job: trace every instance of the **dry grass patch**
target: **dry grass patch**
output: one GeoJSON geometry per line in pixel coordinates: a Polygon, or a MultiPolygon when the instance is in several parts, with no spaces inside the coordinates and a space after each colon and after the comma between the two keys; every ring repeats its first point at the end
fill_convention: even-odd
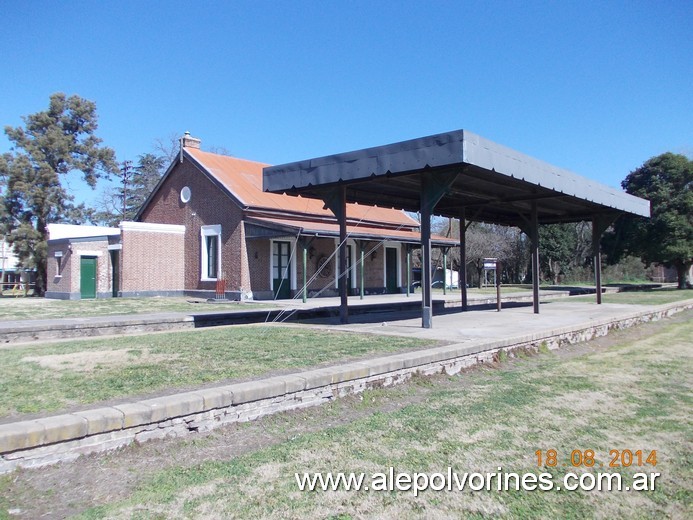
{"type": "Polygon", "coordinates": [[[22,362],[36,363],[42,368],[52,370],[57,377],[62,371],[85,372],[91,372],[97,369],[108,369],[119,368],[136,363],[156,364],[176,359],[180,354],[152,354],[150,349],[138,350],[122,350],[110,350],[78,352],[63,354],[28,356],[21,358],[22,362]]]}

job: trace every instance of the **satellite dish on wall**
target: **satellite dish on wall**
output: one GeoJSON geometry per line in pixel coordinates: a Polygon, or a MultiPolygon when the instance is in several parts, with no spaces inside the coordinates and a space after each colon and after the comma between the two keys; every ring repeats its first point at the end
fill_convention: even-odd
{"type": "Polygon", "coordinates": [[[181,189],[180,196],[180,198],[181,202],[186,203],[190,202],[191,196],[191,192],[190,187],[186,186],[181,189]]]}

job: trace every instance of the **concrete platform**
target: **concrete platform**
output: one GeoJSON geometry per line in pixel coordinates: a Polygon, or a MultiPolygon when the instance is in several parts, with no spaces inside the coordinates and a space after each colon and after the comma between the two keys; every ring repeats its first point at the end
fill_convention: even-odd
{"type": "Polygon", "coordinates": [[[652,306],[625,304],[601,304],[582,302],[571,302],[568,298],[551,301],[546,301],[541,305],[540,314],[534,314],[531,304],[520,304],[510,305],[498,312],[493,308],[477,309],[467,312],[462,312],[457,308],[442,309],[433,316],[433,328],[427,329],[421,327],[421,317],[414,312],[409,313],[402,320],[402,313],[385,312],[374,315],[357,315],[350,318],[351,323],[346,325],[338,325],[335,320],[312,320],[310,323],[332,329],[343,331],[365,332],[384,335],[403,336],[440,340],[457,343],[469,343],[493,341],[505,338],[537,334],[544,335],[563,328],[600,323],[634,313],[651,311],[652,306]]]}
{"type": "MultiPolygon", "coordinates": [[[[301,321],[339,316],[339,298],[313,298],[304,303],[299,299],[270,301],[266,309],[250,308],[240,304],[220,304],[199,305],[206,309],[189,313],[175,312],[144,314],[26,320],[12,320],[0,321],[0,348],[4,345],[37,341],[124,334],[130,334],[226,325],[272,322],[301,321]]],[[[351,317],[387,312],[404,312],[409,310],[421,313],[421,295],[392,294],[388,295],[370,295],[361,300],[357,295],[349,298],[350,313],[351,317]]],[[[460,293],[452,293],[447,295],[438,295],[434,300],[434,312],[460,306],[460,293]]],[[[495,294],[483,295],[470,295],[469,304],[472,308],[496,303],[495,294]]],[[[531,301],[531,292],[504,293],[502,300],[507,304],[531,301]]],[[[540,297],[543,301],[569,296],[570,290],[547,290],[540,293],[540,297]]]]}

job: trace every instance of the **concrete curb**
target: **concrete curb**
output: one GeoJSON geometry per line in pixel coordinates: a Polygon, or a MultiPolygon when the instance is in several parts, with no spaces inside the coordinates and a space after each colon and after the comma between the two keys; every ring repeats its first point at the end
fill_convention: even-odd
{"type": "Polygon", "coordinates": [[[263,379],[182,393],[135,402],[43,418],[0,425],[0,473],[5,473],[19,467],[35,467],[75,458],[82,454],[103,451],[154,438],[185,436],[197,431],[208,430],[223,424],[246,421],[277,412],[321,404],[337,397],[361,392],[373,386],[387,386],[408,380],[414,374],[428,375],[443,372],[453,374],[468,366],[493,360],[502,349],[512,355],[514,351],[530,349],[536,351],[543,346],[552,349],[606,335],[610,330],[627,328],[643,322],[655,321],[693,307],[693,298],[624,315],[616,318],[593,321],[572,326],[475,345],[454,344],[263,379]]]}
{"type": "Polygon", "coordinates": [[[103,317],[73,318],[64,318],[57,320],[30,320],[27,324],[15,325],[0,322],[0,331],[3,344],[44,340],[65,339],[81,337],[89,337],[109,335],[139,333],[186,329],[190,329],[195,327],[193,316],[169,316],[165,315],[146,317],[134,315],[135,316],[103,317]]]}

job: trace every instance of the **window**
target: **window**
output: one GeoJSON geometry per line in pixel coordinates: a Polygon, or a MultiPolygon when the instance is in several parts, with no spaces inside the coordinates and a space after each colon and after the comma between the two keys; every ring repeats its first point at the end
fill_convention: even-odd
{"type": "Polygon", "coordinates": [[[221,225],[201,226],[201,281],[215,281],[219,276],[221,268],[221,225]]]}

